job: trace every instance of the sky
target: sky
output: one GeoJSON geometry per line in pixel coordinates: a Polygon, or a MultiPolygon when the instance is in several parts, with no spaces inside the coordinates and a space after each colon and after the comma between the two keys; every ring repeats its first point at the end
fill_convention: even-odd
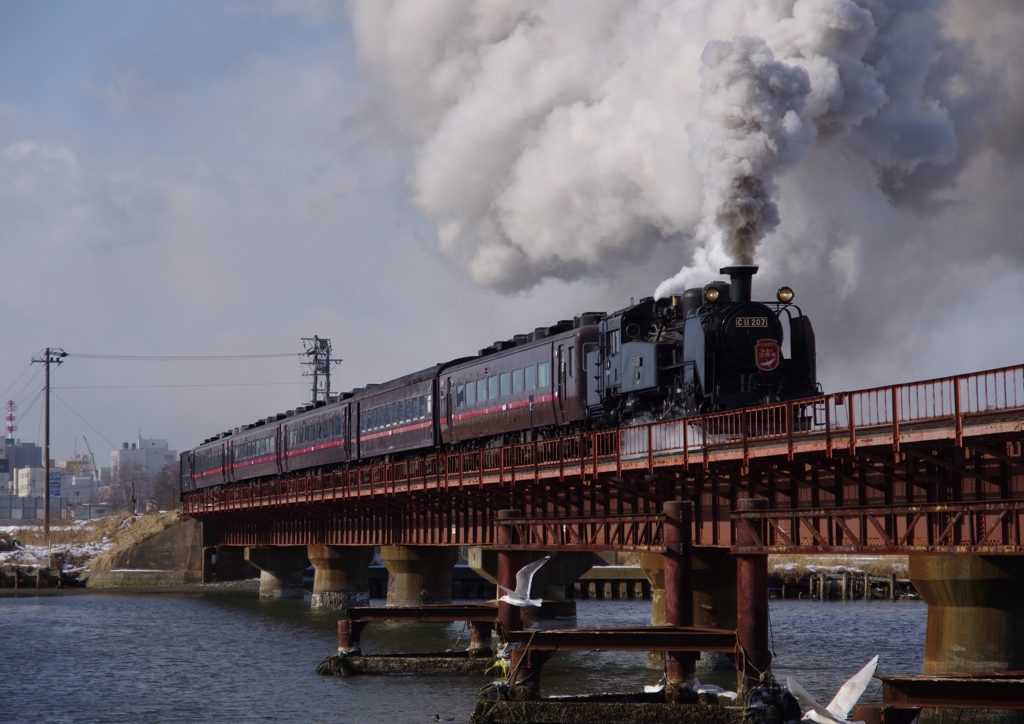
{"type": "Polygon", "coordinates": [[[984,0],[977,4],[832,0],[603,0],[582,17],[571,2],[531,0],[355,0],[348,4],[294,0],[0,2],[0,296],[0,399],[17,401],[17,439],[42,443],[42,365],[30,363],[49,345],[69,353],[52,373],[51,458],[84,452],[83,434],[103,466],[112,448],[139,436],[165,439],[180,452],[207,437],[309,401],[301,365],[302,337],[330,337],[339,364],[331,377],[334,390],[381,382],[584,312],[617,309],[675,279],[678,286],[713,278],[723,252],[715,228],[715,172],[737,159],[718,131],[754,104],[729,93],[747,79],[724,62],[746,47],[759,48],[766,65],[736,64],[770,83],[785,73],[797,80],[776,125],[790,134],[799,115],[802,146],[784,156],[773,139],[763,142],[772,163],[757,165],[778,215],[754,251],[756,296],[788,283],[817,329],[819,379],[830,392],[999,367],[1024,362],[1019,310],[1024,302],[1023,53],[1024,14],[1012,0],[984,0]],[[96,357],[237,357],[223,360],[127,360],[96,357]]]}

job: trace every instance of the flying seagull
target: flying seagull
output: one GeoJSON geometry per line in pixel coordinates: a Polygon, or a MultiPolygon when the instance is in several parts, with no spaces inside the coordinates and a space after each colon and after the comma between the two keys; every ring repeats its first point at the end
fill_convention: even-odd
{"type": "Polygon", "coordinates": [[[830,724],[846,722],[850,712],[865,690],[876,669],[879,657],[876,655],[873,659],[845,683],[827,707],[821,707],[807,691],[793,678],[789,677],[787,681],[787,688],[795,697],[811,709],[803,716],[803,721],[810,721],[819,724],[830,724]]]}
{"type": "Polygon", "coordinates": [[[540,607],[543,600],[529,598],[532,581],[537,570],[550,560],[550,556],[546,556],[521,568],[516,575],[516,589],[513,591],[499,584],[498,587],[507,593],[497,600],[519,607],[533,606],[540,607]]]}

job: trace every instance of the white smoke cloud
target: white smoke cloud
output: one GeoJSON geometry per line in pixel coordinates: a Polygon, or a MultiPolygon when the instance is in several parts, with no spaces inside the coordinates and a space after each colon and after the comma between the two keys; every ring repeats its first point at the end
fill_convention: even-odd
{"type": "Polygon", "coordinates": [[[780,176],[799,165],[812,146],[832,155],[856,154],[872,165],[879,197],[900,187],[923,162],[950,162],[958,148],[949,117],[925,86],[936,62],[942,29],[938,2],[861,0],[650,0],[640,3],[615,0],[588,4],[586,13],[575,3],[556,0],[453,0],[425,5],[414,0],[355,0],[352,5],[356,40],[362,60],[392,93],[396,118],[419,147],[412,182],[416,204],[436,223],[440,247],[477,285],[509,291],[527,288],[548,277],[570,279],[612,273],[620,265],[642,262],[665,240],[699,251],[702,266],[686,268],[658,292],[679,287],[725,257],[750,262],[753,246],[778,225],[776,185],[780,176]],[[748,229],[742,249],[733,240],[735,229],[748,229]]]}

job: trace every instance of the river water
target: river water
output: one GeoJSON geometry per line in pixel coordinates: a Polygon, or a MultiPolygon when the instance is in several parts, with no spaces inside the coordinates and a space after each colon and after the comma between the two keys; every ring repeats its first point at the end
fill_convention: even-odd
{"type": "MultiPolygon", "coordinates": [[[[315,676],[316,664],[336,650],[336,614],[311,611],[307,601],[260,601],[253,595],[199,594],[119,595],[91,594],[0,599],[0,722],[190,722],[209,721],[397,724],[434,721],[434,716],[466,722],[485,678],[416,675],[349,677],[315,676]]],[[[922,602],[840,602],[773,601],[770,607],[777,679],[793,676],[824,704],[845,680],[877,653],[880,673],[921,673],[926,607],[922,602]]],[[[544,668],[544,695],[637,690],[660,677],[644,668],[644,653],[561,652],[544,668]]],[[[440,651],[454,645],[463,625],[372,623],[363,634],[364,653],[440,651]]],[[[650,620],[650,601],[578,601],[578,626],[591,627],[644,624],[650,620]]],[[[878,685],[872,684],[861,701],[869,701],[878,685]]]]}

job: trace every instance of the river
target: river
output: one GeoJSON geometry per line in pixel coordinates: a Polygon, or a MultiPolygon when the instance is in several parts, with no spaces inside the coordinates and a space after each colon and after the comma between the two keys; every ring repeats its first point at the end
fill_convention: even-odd
{"type": "MultiPolygon", "coordinates": [[[[435,716],[467,722],[483,678],[414,675],[346,678],[314,675],[318,662],[335,651],[337,614],[311,611],[307,601],[260,601],[252,595],[200,594],[89,594],[44,597],[0,598],[0,721],[5,722],[291,722],[335,724],[431,722],[435,716]]],[[[921,673],[926,607],[922,602],[840,602],[773,601],[771,607],[775,675],[781,681],[792,675],[825,704],[844,681],[877,653],[880,673],[921,673]]],[[[544,669],[543,694],[636,690],[660,677],[644,668],[644,653],[561,652],[544,669]]],[[[463,624],[372,623],[363,634],[364,653],[438,651],[454,644],[463,624]]],[[[649,622],[650,601],[578,601],[579,627],[634,625],[649,622]]],[[[869,701],[878,685],[873,683],[861,701],[869,701]]]]}

